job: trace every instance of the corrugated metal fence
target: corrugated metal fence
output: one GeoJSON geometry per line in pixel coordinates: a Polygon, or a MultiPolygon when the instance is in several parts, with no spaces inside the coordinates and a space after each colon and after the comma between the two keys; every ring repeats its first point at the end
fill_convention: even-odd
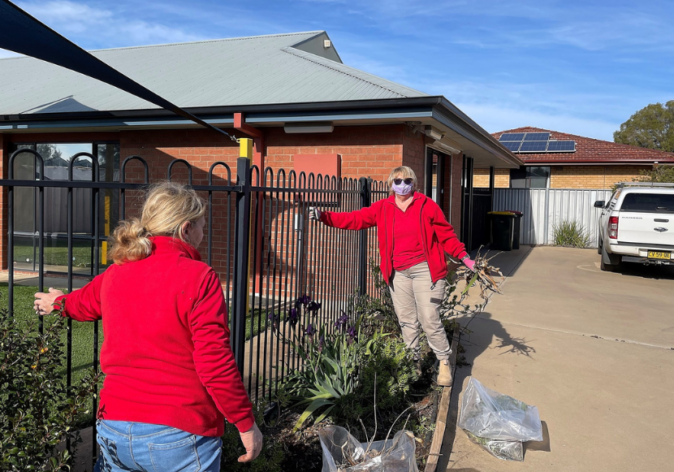
{"type": "Polygon", "coordinates": [[[611,194],[611,190],[597,189],[495,189],[493,204],[494,211],[515,210],[523,212],[521,231],[521,244],[539,245],[552,244],[554,231],[554,227],[563,221],[575,221],[581,224],[590,237],[590,245],[596,248],[598,244],[598,219],[601,211],[593,207],[595,200],[608,200],[611,194]]]}

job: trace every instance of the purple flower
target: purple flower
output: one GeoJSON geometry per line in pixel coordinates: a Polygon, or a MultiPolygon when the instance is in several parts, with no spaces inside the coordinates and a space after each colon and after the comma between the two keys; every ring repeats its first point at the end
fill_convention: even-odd
{"type": "Polygon", "coordinates": [[[334,324],[335,328],[342,330],[344,330],[348,321],[348,317],[344,311],[341,311],[342,315],[336,320],[334,324]]]}
{"type": "Polygon", "coordinates": [[[321,335],[319,339],[318,347],[318,351],[321,352],[322,352],[324,346],[325,340],[324,335],[321,335]]]}
{"type": "Polygon", "coordinates": [[[308,336],[313,336],[313,333],[314,335],[316,331],[314,327],[310,324],[308,324],[307,329],[306,327],[305,334],[308,336]]]}
{"type": "Polygon", "coordinates": [[[307,295],[302,295],[304,296],[299,297],[296,302],[296,307],[298,308],[302,305],[308,305],[311,301],[311,297],[307,295]]]}
{"type": "Polygon", "coordinates": [[[298,315],[297,310],[296,308],[292,308],[288,311],[287,318],[287,319],[293,327],[297,324],[298,320],[298,315]]]}
{"type": "Polygon", "coordinates": [[[321,307],[321,303],[320,302],[312,301],[307,304],[307,310],[315,314],[321,307]]]}
{"type": "Polygon", "coordinates": [[[355,326],[350,326],[347,331],[347,333],[351,341],[355,340],[357,335],[355,328],[355,326]]]}

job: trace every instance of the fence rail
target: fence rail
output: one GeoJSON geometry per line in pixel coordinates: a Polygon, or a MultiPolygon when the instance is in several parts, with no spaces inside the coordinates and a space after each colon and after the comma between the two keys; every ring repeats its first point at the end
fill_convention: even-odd
{"type": "MultiPolygon", "coordinates": [[[[238,158],[234,172],[226,162],[211,164],[206,177],[194,178],[192,165],[183,160],[174,160],[167,166],[167,179],[184,181],[208,200],[208,222],[206,230],[206,260],[220,276],[230,313],[232,347],[246,387],[253,400],[271,397],[288,371],[302,367],[303,361],[286,340],[305,342],[303,333],[308,329],[332,331],[335,321],[348,307],[356,293],[374,293],[375,287],[369,272],[369,260],[378,260],[376,228],[358,231],[343,231],[307,220],[309,207],[340,212],[357,210],[387,196],[387,184],[366,178],[352,179],[257,168],[244,158],[238,158]],[[313,310],[301,309],[310,298],[314,303],[313,310]]],[[[92,154],[80,153],[71,158],[67,180],[43,180],[43,157],[31,149],[19,149],[10,156],[8,178],[0,182],[7,190],[8,202],[8,258],[9,283],[8,309],[14,311],[15,242],[22,233],[17,231],[14,222],[20,209],[15,207],[17,189],[29,189],[35,193],[35,229],[32,249],[37,263],[38,291],[44,291],[45,261],[45,240],[54,236],[46,232],[45,217],[55,202],[47,199],[45,189],[63,189],[67,216],[66,233],[58,235],[67,242],[64,284],[70,292],[73,288],[73,249],[76,238],[86,238],[92,245],[91,276],[96,276],[107,267],[101,253],[110,222],[109,204],[116,205],[120,219],[138,215],[142,204],[141,192],[150,184],[148,164],[141,156],[130,156],[122,162],[119,181],[99,182],[97,158],[92,154]],[[75,194],[91,199],[92,223],[87,234],[75,233],[75,194]],[[15,158],[22,153],[32,154],[39,170],[37,180],[14,179],[15,158]],[[90,180],[73,179],[73,166],[77,159],[90,159],[93,165],[90,180]],[[127,181],[127,164],[134,168],[132,182],[127,181]],[[103,192],[112,197],[102,206],[100,199],[103,192]]],[[[67,331],[66,383],[71,386],[73,349],[72,329],[67,331]]],[[[94,371],[98,369],[99,323],[93,322],[93,343],[90,348],[94,371]]]]}
{"type": "Polygon", "coordinates": [[[597,189],[494,189],[493,211],[515,210],[523,213],[521,232],[521,243],[531,245],[545,245],[553,243],[555,226],[564,221],[576,221],[583,227],[590,240],[590,247],[598,247],[598,220],[601,212],[593,206],[596,200],[608,200],[611,194],[611,190],[597,189]]]}

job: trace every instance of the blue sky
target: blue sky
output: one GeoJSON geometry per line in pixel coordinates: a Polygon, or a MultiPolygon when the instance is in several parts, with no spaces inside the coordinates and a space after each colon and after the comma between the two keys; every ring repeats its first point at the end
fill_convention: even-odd
{"type": "Polygon", "coordinates": [[[344,63],[431,94],[444,95],[491,133],[520,126],[534,126],[612,141],[612,133],[637,110],[650,103],[674,100],[674,7],[671,0],[614,1],[520,1],[316,0],[274,1],[156,0],[25,0],[17,4],[85,49],[94,49],[326,29],[344,63]]]}

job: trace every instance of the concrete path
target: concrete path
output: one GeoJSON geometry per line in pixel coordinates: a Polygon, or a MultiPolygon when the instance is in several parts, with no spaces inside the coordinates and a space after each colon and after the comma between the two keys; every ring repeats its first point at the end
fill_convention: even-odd
{"type": "Polygon", "coordinates": [[[453,402],[458,405],[470,374],[490,388],[538,407],[544,424],[545,442],[527,444],[524,462],[507,462],[496,459],[468,440],[463,430],[450,430],[444,439],[453,445],[447,470],[468,472],[505,471],[669,471],[674,469],[674,449],[670,446],[674,431],[674,270],[636,266],[621,274],[600,272],[597,251],[540,247],[507,254],[494,260],[495,265],[516,267],[503,287],[504,295],[494,297],[486,312],[471,320],[461,320],[473,333],[461,339],[469,366],[457,369],[453,402]]]}

